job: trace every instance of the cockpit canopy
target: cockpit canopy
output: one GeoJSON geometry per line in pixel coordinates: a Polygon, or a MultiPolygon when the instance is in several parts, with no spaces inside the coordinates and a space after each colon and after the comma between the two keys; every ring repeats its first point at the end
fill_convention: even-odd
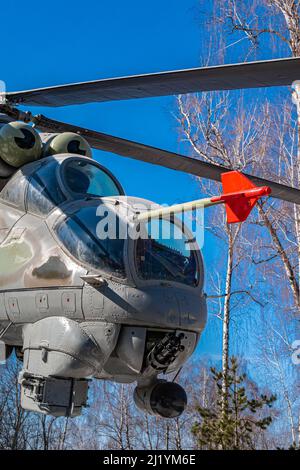
{"type": "MultiPolygon", "coordinates": [[[[19,170],[0,193],[0,201],[7,203],[19,209],[47,219],[48,226],[63,249],[89,271],[96,271],[120,279],[132,279],[134,283],[141,284],[153,281],[173,282],[192,287],[202,286],[202,259],[193,246],[194,242],[188,232],[176,218],[172,221],[163,218],[140,224],[142,228],[140,237],[133,239],[124,234],[131,223],[140,201],[138,198],[124,198],[123,189],[111,173],[96,162],[84,157],[66,154],[47,157],[37,162],[30,164],[19,170]],[[106,212],[116,216],[116,221],[121,222],[123,236],[100,238],[97,229],[100,219],[98,209],[105,209],[102,215],[104,219],[106,212]],[[53,209],[62,206],[58,216],[53,209]],[[79,204],[67,204],[77,200],[79,204]]],[[[149,201],[143,201],[150,205],[149,201]]]]}
{"type": "Polygon", "coordinates": [[[0,194],[0,198],[21,210],[26,210],[31,213],[44,217],[48,215],[54,207],[58,206],[67,201],[71,201],[77,199],[112,196],[120,195],[124,194],[122,187],[110,172],[96,162],[86,158],[70,155],[59,155],[45,158],[37,162],[27,165],[24,169],[20,169],[6,185],[0,194]]]}
{"type": "Polygon", "coordinates": [[[125,203],[121,197],[116,206],[116,199],[108,199],[100,201],[88,201],[81,203],[80,207],[72,209],[70,213],[61,216],[54,223],[53,230],[61,245],[65,248],[67,252],[90,271],[99,272],[117,278],[132,278],[137,283],[143,284],[151,281],[174,282],[193,287],[200,285],[202,278],[202,259],[195,249],[195,241],[186,233],[179,222],[162,219],[155,219],[143,225],[140,231],[140,236],[131,238],[129,226],[131,218],[127,218],[120,207],[125,203]],[[100,230],[102,226],[107,227],[105,231],[100,230]],[[108,225],[114,223],[114,228],[108,225]]]}
{"type": "Polygon", "coordinates": [[[100,219],[97,213],[98,203],[88,202],[70,215],[59,220],[54,227],[54,231],[59,240],[71,255],[81,264],[88,268],[104,272],[116,278],[126,278],[124,258],[124,239],[116,238],[111,238],[99,239],[97,232],[97,225],[100,219]]]}
{"type": "Polygon", "coordinates": [[[162,219],[153,219],[152,221],[145,224],[146,233],[149,238],[138,238],[136,245],[136,266],[138,275],[145,280],[158,280],[178,282],[192,286],[198,285],[199,281],[199,273],[195,251],[191,249],[191,242],[181,228],[171,221],[162,219]]]}

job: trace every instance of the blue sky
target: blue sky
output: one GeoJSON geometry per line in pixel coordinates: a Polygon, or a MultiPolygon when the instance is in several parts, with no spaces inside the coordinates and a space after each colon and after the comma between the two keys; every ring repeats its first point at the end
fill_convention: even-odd
{"type": "MultiPolygon", "coordinates": [[[[112,2],[98,1],[75,2],[54,0],[47,8],[35,0],[27,3],[18,0],[4,6],[6,18],[13,18],[13,22],[7,21],[1,23],[1,36],[7,38],[2,54],[0,78],[6,82],[9,91],[102,78],[184,68],[197,66],[199,62],[201,31],[196,19],[198,9],[195,0],[152,1],[147,3],[134,0],[125,1],[117,0],[112,2]]],[[[87,105],[48,110],[35,108],[36,112],[41,112],[55,118],[62,119],[116,135],[173,150],[180,150],[176,133],[176,123],[171,114],[174,107],[174,97],[165,98],[87,105]]],[[[188,176],[113,156],[105,157],[97,152],[97,157],[116,173],[128,193],[167,203],[177,200],[188,200],[196,195],[196,186],[188,176]]]]}
{"type": "MultiPolygon", "coordinates": [[[[1,36],[4,40],[1,53],[0,79],[5,81],[8,91],[20,90],[102,78],[196,67],[206,53],[210,38],[204,31],[205,14],[211,7],[213,1],[181,0],[153,0],[147,3],[136,0],[121,0],[105,1],[101,0],[71,1],[54,0],[46,5],[36,0],[29,2],[15,0],[2,6],[1,36]]],[[[174,97],[85,105],[53,109],[36,108],[31,110],[61,120],[174,151],[185,151],[178,141],[177,124],[172,114],[177,109],[174,97]]],[[[200,197],[196,182],[188,175],[95,151],[94,156],[118,177],[127,194],[139,196],[161,203],[171,203],[191,200],[200,197]]],[[[216,355],[221,351],[220,336],[207,328],[200,350],[216,355]]],[[[236,48],[226,49],[226,62],[239,61],[244,52],[242,43],[236,48]]],[[[204,247],[206,262],[213,248],[208,237],[204,247]]]]}

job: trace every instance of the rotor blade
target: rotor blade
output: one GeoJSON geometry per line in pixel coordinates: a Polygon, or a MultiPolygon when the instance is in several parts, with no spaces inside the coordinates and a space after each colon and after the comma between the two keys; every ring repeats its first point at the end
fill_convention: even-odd
{"type": "MultiPolygon", "coordinates": [[[[93,148],[114,153],[118,155],[162,166],[171,169],[195,175],[196,176],[216,181],[221,181],[221,175],[225,172],[232,171],[232,169],[209,163],[200,160],[193,157],[189,157],[124,139],[106,134],[53,120],[40,115],[34,118],[34,122],[39,129],[45,132],[51,132],[55,133],[66,132],[74,132],[83,136],[93,148]]],[[[298,204],[300,204],[300,190],[278,183],[254,176],[242,173],[258,186],[269,186],[272,191],[272,197],[298,204]]]]}
{"type": "Polygon", "coordinates": [[[183,94],[203,91],[224,90],[277,86],[291,85],[293,81],[300,79],[300,58],[287,58],[274,60],[204,67],[175,71],[108,79],[35,89],[26,91],[12,92],[6,94],[7,103],[12,105],[23,104],[34,106],[45,106],[54,107],[88,103],[162,96],[183,94]]]}

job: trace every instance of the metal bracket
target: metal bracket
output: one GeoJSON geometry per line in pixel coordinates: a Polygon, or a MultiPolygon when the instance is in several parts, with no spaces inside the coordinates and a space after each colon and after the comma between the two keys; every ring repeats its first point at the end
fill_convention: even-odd
{"type": "Polygon", "coordinates": [[[84,275],[86,276],[81,276],[81,279],[88,284],[95,287],[103,287],[107,285],[107,282],[102,276],[98,275],[84,275]]]}

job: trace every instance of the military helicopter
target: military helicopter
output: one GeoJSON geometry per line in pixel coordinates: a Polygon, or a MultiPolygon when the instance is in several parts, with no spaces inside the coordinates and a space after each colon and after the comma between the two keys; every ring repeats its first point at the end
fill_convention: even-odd
{"type": "Polygon", "coordinates": [[[202,255],[187,226],[180,224],[175,214],[194,208],[225,204],[228,223],[238,223],[244,221],[259,198],[268,195],[296,204],[300,204],[300,191],[294,188],[181,155],[50,119],[21,110],[17,106],[59,106],[207,91],[289,85],[300,75],[300,58],[292,58],[194,69],[109,79],[2,94],[0,108],[0,329],[0,361],[5,361],[13,350],[24,364],[18,380],[21,386],[21,405],[25,409],[55,416],[79,416],[87,403],[90,378],[126,383],[138,382],[134,394],[135,404],[145,412],[165,418],[177,418],[184,410],[188,400],[184,389],[175,381],[167,381],[164,376],[179,371],[195,349],[206,323],[207,314],[205,294],[203,290],[204,274],[202,255]],[[92,148],[113,152],[119,155],[222,182],[223,194],[166,208],[135,197],[125,196],[121,185],[110,171],[92,159],[92,148]],[[123,237],[98,238],[99,209],[116,220],[119,228],[137,227],[147,235],[143,238],[123,237]],[[167,240],[149,231],[149,220],[172,229],[167,240]]]}

